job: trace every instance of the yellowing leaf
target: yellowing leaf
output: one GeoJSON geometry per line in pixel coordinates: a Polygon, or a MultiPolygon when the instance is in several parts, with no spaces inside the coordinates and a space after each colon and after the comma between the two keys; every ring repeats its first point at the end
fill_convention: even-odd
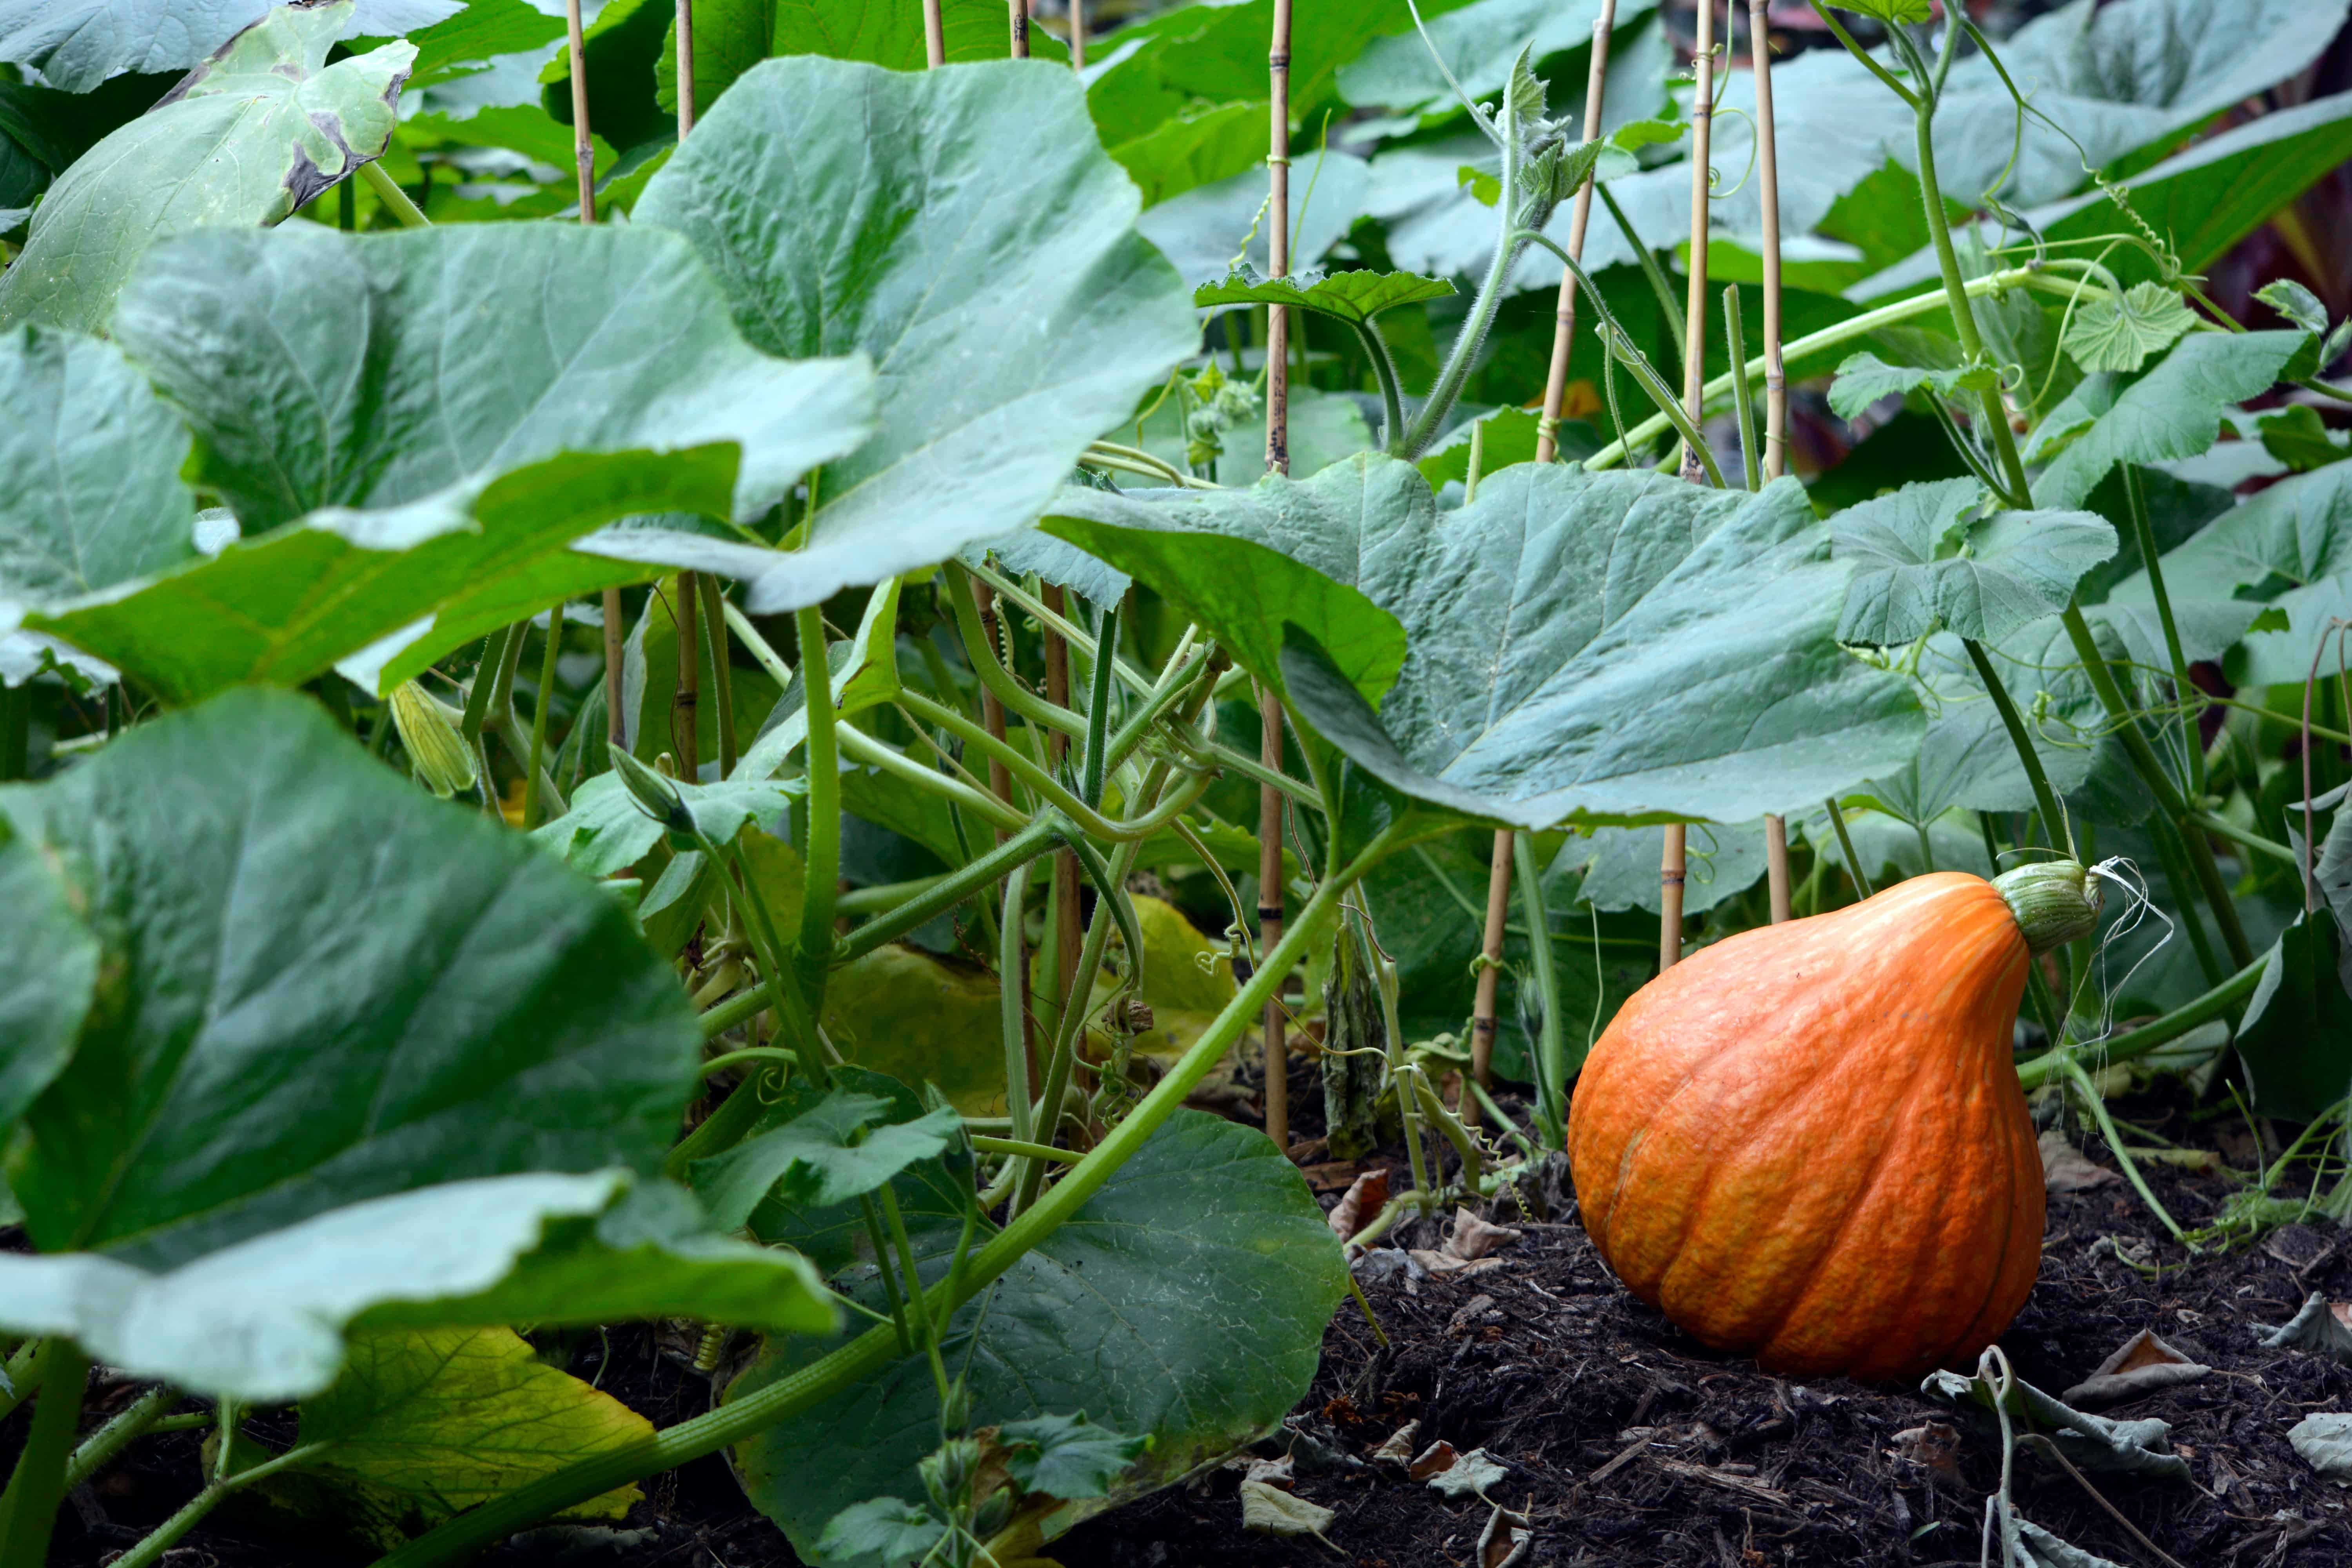
{"type": "MultiPolygon", "coordinates": [[[[371,1540],[389,1547],[481,1502],[589,1458],[653,1436],[651,1422],[585,1383],[537,1360],[530,1345],[509,1328],[375,1331],[352,1334],[346,1368],[330,1390],[299,1406],[299,1442],[333,1444],[285,1484],[266,1483],[274,1499],[305,1512],[328,1510],[371,1540]]],[[[640,1494],[633,1484],[583,1503],[561,1518],[619,1520],[640,1494]]]]}
{"type": "Polygon", "coordinates": [[[931,1082],[967,1116],[1002,1115],[1005,1108],[997,986],[992,973],[950,965],[918,951],[890,944],[834,972],[827,984],[823,1026],[846,1059],[911,1085],[931,1082]]]}

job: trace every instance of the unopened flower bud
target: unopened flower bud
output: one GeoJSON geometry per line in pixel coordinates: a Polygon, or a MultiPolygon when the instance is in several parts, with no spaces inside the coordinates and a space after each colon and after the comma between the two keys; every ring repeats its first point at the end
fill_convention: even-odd
{"type": "Polygon", "coordinates": [[[478,781],[477,757],[454,721],[453,713],[412,679],[396,686],[389,699],[394,723],[418,780],[441,798],[449,798],[457,790],[470,787],[478,781]]]}

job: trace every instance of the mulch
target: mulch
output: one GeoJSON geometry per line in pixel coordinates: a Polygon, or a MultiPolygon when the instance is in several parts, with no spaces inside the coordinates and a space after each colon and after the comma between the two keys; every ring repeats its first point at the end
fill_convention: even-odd
{"type": "MultiPolygon", "coordinates": [[[[1238,1465],[1216,1469],[1081,1526],[1049,1549],[1068,1568],[1245,1568],[1347,1563],[1358,1568],[1470,1568],[1493,1509],[1474,1498],[1454,1501],[1371,1456],[1402,1426],[1418,1422],[1412,1444],[1483,1449],[1507,1471],[1487,1495],[1528,1520],[1534,1540],[1512,1568],[1582,1564],[1631,1568],[1778,1568],[1781,1564],[1976,1564],[1988,1497],[2000,1481],[1997,1444],[1914,1388],[1779,1378],[1697,1345],[1621,1289],[1600,1262],[1565,1196],[1541,1219],[1497,1206],[1522,1237],[1472,1269],[1446,1278],[1367,1270],[1366,1294],[1388,1343],[1345,1301],[1327,1331],[1314,1388],[1263,1454],[1293,1453],[1296,1494],[1336,1511],[1325,1542],[1244,1532],[1238,1465]]],[[[2032,1300],[2000,1342],[2021,1376],[2054,1394],[2080,1381],[2132,1335],[2147,1328],[2214,1373],[2099,1413],[2167,1421],[2193,1482],[2093,1475],[2097,1500],[2063,1472],[2021,1455],[2011,1494],[2024,1516],[2074,1545],[2119,1564],[2161,1568],[2116,1515],[2189,1568],[2315,1568],[2352,1563],[2352,1493],[2318,1477],[2289,1446],[2286,1430],[2312,1411],[2352,1410],[2352,1371],[2312,1353],[2260,1349],[2253,1331],[2284,1321],[2312,1291],[2352,1299],[2352,1234],[2326,1222],[2288,1227],[2242,1251],[2188,1258],[2126,1186],[2052,1194],[2043,1262],[2032,1300]]],[[[520,1536],[489,1561],[781,1568],[798,1561],[712,1457],[648,1482],[646,1499],[617,1531],[520,1536]]],[[[56,1564],[83,1568],[120,1551],[196,1489],[199,1434],[151,1438],[75,1498],[61,1516],[56,1564]]],[[[577,1341],[571,1367],[664,1424],[707,1409],[711,1394],[679,1337],[640,1327],[577,1341]]],[[[170,1568],[301,1568],[367,1562],[370,1556],[253,1510],[218,1513],[165,1560],[170,1568]]],[[[2227,1175],[2154,1168],[2150,1184],[2184,1226],[2206,1222],[2233,1186],[2227,1175]]],[[[2227,1141],[2242,1122],[2191,1123],[2185,1100],[2138,1100],[2118,1109],[2180,1142],[2227,1141]]],[[[1399,1243],[1437,1248],[1442,1221],[1402,1226],[1399,1243]]],[[[290,1417],[265,1416],[256,1428],[278,1446],[291,1438],[290,1417]]],[[[0,1457],[22,1440],[23,1412],[0,1427],[0,1457]]],[[[1314,1091],[1302,1080],[1293,1100],[1311,1116],[1314,1091]]]]}

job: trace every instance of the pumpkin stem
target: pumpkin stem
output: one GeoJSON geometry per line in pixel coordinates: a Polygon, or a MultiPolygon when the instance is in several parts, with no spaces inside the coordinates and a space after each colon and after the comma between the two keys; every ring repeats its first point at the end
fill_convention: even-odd
{"type": "Polygon", "coordinates": [[[1994,879],[1992,884],[2006,901],[2032,952],[2037,955],[2086,935],[2096,929],[2102,901],[2100,885],[2079,862],[2070,859],[2053,859],[2020,866],[1994,879]]]}

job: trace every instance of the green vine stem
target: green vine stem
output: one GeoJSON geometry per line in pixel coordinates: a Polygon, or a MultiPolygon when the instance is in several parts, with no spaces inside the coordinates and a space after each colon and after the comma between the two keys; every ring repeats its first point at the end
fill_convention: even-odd
{"type": "Polygon", "coordinates": [[[2165,581],[2138,468],[2131,463],[2121,463],[2130,519],[2164,635],[2174,683],[2191,795],[2201,797],[2208,791],[2204,750],[2199,739],[2196,714],[2189,706],[2198,689],[2192,683],[2165,581]]]}
{"type": "Polygon", "coordinates": [[[2096,1085],[2093,1082],[2078,1058],[2069,1055],[2060,1064],[2059,1070],[2084,1103],[2126,1178],[2139,1197],[2178,1242],[2184,1240],[2182,1230],[2147,1185],[2116,1128],[2096,1085]]]}
{"type": "Polygon", "coordinates": [[[99,1472],[132,1442],[150,1430],[186,1397],[181,1392],[167,1385],[159,1385],[140,1396],[76,1447],[66,1467],[63,1489],[68,1492],[99,1472]]]}
{"type": "Polygon", "coordinates": [[[1001,921],[998,962],[1001,1031],[1006,1079],[1006,1100],[1014,1140],[1033,1142],[1031,1083],[1026,1019],[1026,985],[1022,982],[1025,958],[1023,921],[1027,878],[1024,872],[1005,877],[1001,921]]]}
{"type": "Polygon", "coordinates": [[[840,751],[856,761],[891,774],[903,783],[942,795],[1001,831],[1016,832],[1029,822],[1028,815],[992,794],[974,788],[905,755],[895,748],[875,740],[845,721],[837,721],[832,728],[840,751]]]}
{"type": "Polygon", "coordinates": [[[371,160],[360,165],[360,174],[382,205],[405,227],[430,227],[429,221],[424,214],[376,161],[371,160]]]}
{"type": "Polygon", "coordinates": [[[1866,873],[1862,867],[1840,802],[1832,796],[1825,802],[1830,822],[1843,855],[1847,874],[1861,899],[1865,900],[1874,896],[1873,887],[1866,873]]]}
{"type": "Polygon", "coordinates": [[[551,605],[539,675],[538,699],[532,721],[526,767],[522,825],[526,832],[540,826],[547,798],[542,795],[541,775],[546,740],[561,648],[565,605],[560,600],[551,605]]]}
{"type": "MultiPolygon", "coordinates": [[[[526,1526],[612,1489],[727,1447],[815,1405],[882,1368],[894,1355],[894,1332],[880,1325],[768,1387],[619,1449],[580,1463],[462,1514],[381,1559],[375,1568],[427,1568],[457,1562],[526,1526]]],[[[925,1294],[936,1312],[951,1311],[996,1279],[1076,1211],[1142,1146],[1233,1046],[1262,1008],[1278,980],[1304,957],[1307,939],[1349,888],[1393,850],[1406,831],[1394,823],[1371,841],[1340,873],[1322,882],[1275,951],[1192,1047],[1131,1112],[1030,1208],[970,1257],[967,1267],[925,1294]]]]}
{"type": "Polygon", "coordinates": [[[821,1016],[826,973],[834,944],[834,902],[837,890],[841,840],[840,784],[835,705],[829,685],[826,647],[821,608],[811,605],[795,612],[802,670],[811,678],[804,683],[806,726],[805,874],[797,955],[803,1001],[813,1018],[821,1016]]]}
{"type": "Polygon", "coordinates": [[[1073,831],[1059,815],[1050,814],[1026,825],[1014,836],[960,870],[934,881],[910,900],[874,918],[835,943],[832,962],[836,965],[850,963],[948,911],[1001,879],[1050,851],[1057,841],[1073,831]]]}
{"type": "Polygon", "coordinates": [[[2148,1054],[2201,1025],[2222,1016],[2253,993],[2267,963],[2267,957],[2254,961],[2208,992],[2162,1016],[2104,1041],[2054,1048],[2018,1065],[2017,1072],[2025,1092],[2033,1092],[2060,1073],[2066,1062],[2088,1057],[2111,1065],[2148,1054]]]}
{"type": "Polygon", "coordinates": [[[2180,841],[2177,826],[2160,814],[2151,814],[2148,829],[2176,902],[2180,922],[2199,963],[2200,970],[2210,986],[2223,980],[2226,971],[2215,951],[2197,908],[2197,901],[2187,895],[2194,876],[2180,841]]]}
{"type": "Polygon", "coordinates": [[[89,1358],[71,1341],[58,1336],[44,1342],[36,1380],[38,1388],[29,1431],[0,1505],[6,1517],[0,1528],[0,1563],[32,1565],[46,1563],[57,1510],[66,1492],[66,1475],[83,1405],[90,1366],[89,1358]]]}
{"type": "Polygon", "coordinates": [[[114,1559],[109,1568],[153,1568],[182,1537],[229,1495],[241,1489],[302,1464],[331,1447],[332,1443],[320,1442],[299,1446],[264,1462],[211,1481],[197,1496],[125,1553],[114,1559]]]}
{"type": "Polygon", "coordinates": [[[27,1340],[15,1349],[0,1371],[0,1420],[10,1415],[33,1393],[45,1340],[37,1337],[27,1340]]]}
{"type": "MultiPolygon", "coordinates": [[[[1928,292],[1883,306],[1785,344],[1783,361],[1796,362],[1865,338],[1885,327],[1950,309],[1946,296],[1928,292]]],[[[1642,447],[1675,427],[1671,419],[1663,414],[1633,426],[1621,440],[1607,445],[1583,462],[1588,471],[1607,468],[1625,462],[1629,448],[1642,447]]],[[[1967,282],[1963,292],[1973,300],[2020,287],[2050,287],[2071,292],[2063,282],[2032,266],[1993,272],[1967,282]]],[[[1765,379],[1769,369],[1767,358],[1759,356],[1706,383],[1705,393],[1710,402],[1729,395],[1735,380],[1744,377],[1752,384],[1765,379]]]]}
{"type": "Polygon", "coordinates": [[[1140,840],[1160,830],[1193,803],[1211,782],[1205,776],[1195,781],[1199,788],[1181,788],[1135,819],[1117,820],[1105,817],[1067,789],[1047,771],[1016,747],[998,740],[960,714],[917,691],[903,691],[900,698],[908,711],[952,734],[993,761],[1002,762],[1014,778],[1066,816],[1088,837],[1111,841],[1140,840]]]}
{"type": "Polygon", "coordinates": [[[1529,933],[1530,963],[1537,984],[1542,1020],[1532,1064],[1536,1070],[1537,1102],[1532,1118],[1539,1142],[1549,1149],[1564,1148],[1567,1064],[1559,989],[1550,945],[1549,916],[1528,834],[1514,834],[1513,853],[1524,920],[1529,933]]]}
{"type": "Polygon", "coordinates": [[[1037,698],[1006,671],[999,659],[993,641],[985,629],[972,589],[971,574],[960,562],[950,560],[944,567],[950,609],[972,669],[985,689],[1009,711],[1034,725],[1081,739],[1087,731],[1084,717],[1037,698]]]}
{"type": "Polygon", "coordinates": [[[2023,718],[2006,691],[2005,685],[1982,644],[1972,638],[1963,638],[1964,647],[2005,728],[2032,790],[2045,834],[2054,847],[2066,821],[2023,718]]]}

